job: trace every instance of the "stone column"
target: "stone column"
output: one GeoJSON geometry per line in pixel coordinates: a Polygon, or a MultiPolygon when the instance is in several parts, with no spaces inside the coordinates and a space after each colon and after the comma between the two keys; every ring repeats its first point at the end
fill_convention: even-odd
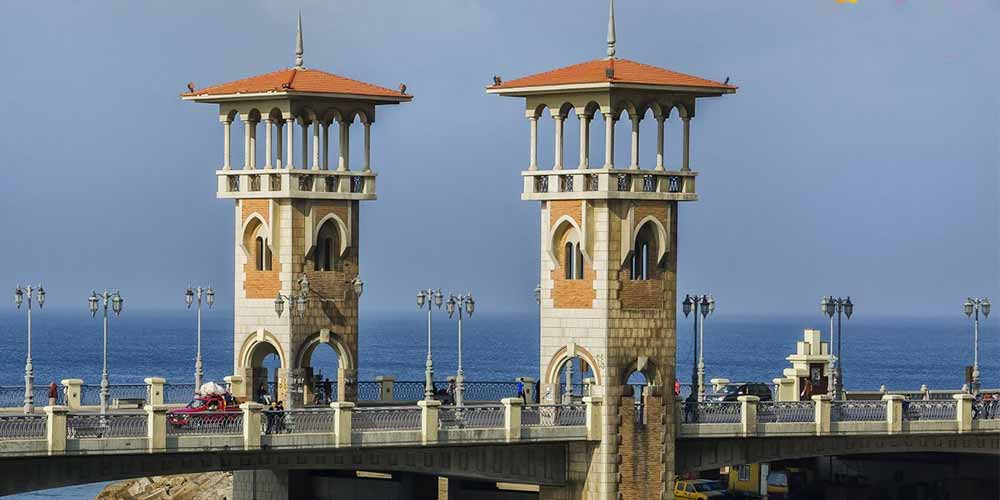
{"type": "Polygon", "coordinates": [[[64,404],[71,410],[79,410],[81,403],[82,386],[84,381],[80,379],[64,379],[60,381],[64,388],[64,404]]]}
{"type": "Polygon", "coordinates": [[[251,169],[256,169],[257,165],[256,148],[257,128],[258,122],[252,120],[247,122],[249,130],[249,153],[250,159],[249,164],[251,169]]]}
{"type": "Polygon", "coordinates": [[[320,125],[319,121],[314,119],[312,122],[313,137],[312,150],[312,164],[311,166],[312,170],[320,170],[320,149],[321,145],[320,132],[320,125]]]}
{"type": "Polygon", "coordinates": [[[364,156],[363,171],[367,172],[371,171],[371,122],[364,122],[364,156]]]}
{"type": "Polygon", "coordinates": [[[521,407],[524,401],[519,398],[504,398],[500,401],[504,407],[505,414],[504,425],[506,442],[510,442],[519,441],[521,437],[521,407]]]}
{"type": "Polygon", "coordinates": [[[322,125],[322,162],[321,162],[323,170],[329,170],[329,129],[330,123],[323,122],[322,125]]]}
{"type": "Polygon", "coordinates": [[[611,113],[604,113],[605,125],[605,161],[604,168],[613,168],[614,164],[614,124],[616,120],[611,113]]]}
{"type": "Polygon", "coordinates": [[[832,402],[833,398],[828,395],[825,394],[821,395],[815,395],[810,398],[814,401],[815,409],[814,419],[816,426],[816,435],[827,435],[831,433],[831,416],[832,402]]]}
{"type": "Polygon", "coordinates": [[[563,162],[564,156],[563,152],[564,140],[564,129],[565,115],[552,115],[555,122],[554,163],[553,170],[561,170],[563,167],[563,162]]]}
{"type": "Polygon", "coordinates": [[[252,141],[251,136],[252,128],[250,120],[248,119],[243,119],[244,129],[244,161],[243,168],[247,169],[251,168],[252,155],[251,157],[252,141]]]}
{"type": "Polygon", "coordinates": [[[147,440],[149,452],[163,452],[166,448],[166,435],[167,425],[166,416],[168,408],[164,405],[148,405],[144,408],[147,415],[147,440]]]}
{"type": "Polygon", "coordinates": [[[287,163],[286,165],[288,169],[294,169],[294,132],[295,118],[291,117],[286,119],[287,139],[286,137],[287,147],[287,163]]]}
{"type": "Polygon", "coordinates": [[[601,441],[602,437],[602,411],[601,413],[602,400],[600,397],[592,396],[587,396],[582,399],[585,405],[586,417],[587,441],[601,441]]]}
{"type": "Polygon", "coordinates": [[[281,168],[283,165],[283,123],[280,119],[275,122],[276,141],[275,142],[275,163],[274,168],[281,168]]]}
{"type": "Polygon", "coordinates": [[[164,386],[166,382],[165,378],[155,377],[144,378],[144,381],[147,386],[147,399],[146,404],[153,405],[164,405],[164,386]]]}
{"type": "Polygon", "coordinates": [[[665,131],[665,124],[666,118],[662,116],[656,117],[657,123],[657,153],[655,170],[665,170],[665,137],[664,139],[665,131]]]}
{"type": "Polygon", "coordinates": [[[309,169],[309,151],[308,147],[309,139],[309,124],[304,117],[301,124],[302,134],[301,142],[302,164],[302,169],[309,169]]]}
{"type": "Polygon", "coordinates": [[[741,405],[741,431],[743,436],[752,436],[756,434],[757,424],[757,406],[759,402],[759,396],[745,395],[737,398],[741,405]]]}
{"type": "Polygon", "coordinates": [[[886,408],[887,430],[888,434],[896,434],[902,432],[902,421],[903,401],[905,397],[901,395],[887,394],[881,399],[886,402],[886,408]]]}
{"type": "Polygon", "coordinates": [[[231,170],[231,127],[232,121],[227,117],[223,117],[221,121],[224,128],[224,142],[223,163],[222,170],[231,170]]]}
{"type": "Polygon", "coordinates": [[[630,117],[631,121],[631,162],[630,169],[639,169],[639,125],[642,118],[638,116],[630,117]]]}
{"type": "Polygon", "coordinates": [[[334,424],[335,440],[335,447],[339,448],[346,447],[350,447],[352,443],[352,411],[356,404],[349,402],[334,402],[329,405],[335,410],[335,420],[334,424]]]}
{"type": "Polygon", "coordinates": [[[339,121],[339,154],[338,171],[350,171],[349,158],[349,144],[350,140],[349,131],[350,123],[343,121],[339,121]]]}
{"type": "Polygon", "coordinates": [[[538,116],[529,116],[530,130],[530,155],[529,170],[537,170],[537,151],[538,129],[538,116]]]}
{"type": "Polygon", "coordinates": [[[263,121],[265,129],[265,160],[264,169],[272,169],[272,146],[273,142],[272,125],[272,120],[266,117],[263,121]]]}
{"type": "Polygon", "coordinates": [[[261,445],[262,423],[262,413],[264,406],[263,404],[252,402],[241,403],[239,407],[242,411],[243,417],[243,428],[244,450],[255,450],[260,449],[261,445]]]}
{"type": "Polygon", "coordinates": [[[339,367],[337,375],[338,380],[337,391],[338,401],[345,402],[355,401],[357,397],[356,382],[357,370],[350,369],[339,367]]]}
{"type": "Polygon", "coordinates": [[[682,171],[690,171],[689,161],[690,153],[690,117],[682,117],[683,123],[683,150],[682,171]]]}
{"type": "Polygon", "coordinates": [[[442,402],[435,400],[421,400],[416,403],[422,409],[421,422],[422,445],[433,444],[438,442],[439,408],[442,402]]]}
{"type": "Polygon", "coordinates": [[[393,394],[395,377],[391,376],[377,376],[375,379],[379,386],[379,401],[389,401],[393,400],[393,394]]]}
{"type": "Polygon", "coordinates": [[[972,407],[974,400],[974,396],[966,393],[952,394],[952,398],[956,400],[956,416],[958,429],[958,433],[972,432],[973,412],[972,407]]]}
{"type": "Polygon", "coordinates": [[[579,169],[587,169],[589,166],[589,132],[592,116],[584,114],[582,115],[577,115],[580,121],[580,136],[579,140],[580,146],[580,156],[579,169]]]}
{"type": "Polygon", "coordinates": [[[66,406],[45,406],[44,411],[47,417],[47,446],[49,455],[65,453],[67,437],[67,420],[66,416],[69,410],[66,406]]]}

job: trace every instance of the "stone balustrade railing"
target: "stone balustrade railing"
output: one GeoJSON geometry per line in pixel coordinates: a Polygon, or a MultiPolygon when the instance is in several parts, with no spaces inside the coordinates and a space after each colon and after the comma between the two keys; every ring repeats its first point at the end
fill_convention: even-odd
{"type": "Polygon", "coordinates": [[[44,415],[0,415],[0,456],[22,456],[64,454],[89,455],[115,453],[199,451],[274,448],[329,448],[373,446],[403,446],[445,444],[599,440],[601,435],[600,398],[585,397],[584,404],[556,405],[524,405],[518,398],[507,398],[496,404],[456,407],[444,406],[438,401],[420,401],[414,406],[357,408],[350,402],[332,402],[329,408],[268,411],[259,403],[243,403],[239,411],[209,412],[190,414],[171,413],[166,405],[147,405],[143,412],[77,413],[64,406],[46,406],[44,415]]]}
{"type": "Polygon", "coordinates": [[[242,170],[219,170],[215,172],[218,178],[218,198],[272,198],[279,197],[350,199],[375,199],[376,173],[369,171],[313,170],[309,169],[246,169],[242,170]]]}
{"type": "Polygon", "coordinates": [[[689,200],[697,200],[695,185],[697,172],[689,171],[674,171],[602,168],[596,169],[553,170],[533,170],[523,171],[524,186],[522,198],[531,200],[571,198],[609,198],[689,200]]]}
{"type": "Polygon", "coordinates": [[[834,401],[828,396],[813,396],[812,401],[790,402],[762,402],[755,396],[740,396],[737,402],[708,402],[692,403],[677,401],[677,419],[681,422],[678,437],[730,437],[808,435],[930,433],[1000,432],[1000,402],[978,401],[970,394],[953,394],[951,400],[909,400],[900,395],[886,395],[879,401],[834,401]]]}

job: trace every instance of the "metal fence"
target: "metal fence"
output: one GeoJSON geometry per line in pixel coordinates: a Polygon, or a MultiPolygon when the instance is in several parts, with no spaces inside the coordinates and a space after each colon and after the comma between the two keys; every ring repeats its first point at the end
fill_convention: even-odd
{"type": "Polygon", "coordinates": [[[521,426],[526,427],[559,426],[570,426],[585,425],[586,421],[586,414],[585,405],[539,405],[531,404],[522,406],[521,411],[521,426]]]}
{"type": "Polygon", "coordinates": [[[920,420],[955,420],[957,413],[957,401],[953,400],[949,401],[939,400],[920,400],[916,401],[903,401],[903,420],[911,421],[920,420]]]}
{"type": "Polygon", "coordinates": [[[375,401],[380,400],[380,391],[381,383],[372,381],[364,382],[366,381],[357,382],[357,400],[362,401],[375,401]]]}
{"type": "Polygon", "coordinates": [[[419,381],[395,381],[393,389],[393,399],[399,401],[415,401],[424,399],[424,390],[425,382],[419,381]]]}
{"type": "Polygon", "coordinates": [[[833,401],[831,411],[831,420],[848,422],[855,421],[886,421],[887,406],[885,401],[833,401]]]}
{"type": "Polygon", "coordinates": [[[796,422],[815,422],[815,403],[803,401],[793,401],[791,402],[759,402],[757,408],[757,416],[758,422],[768,423],[775,422],[779,423],[796,422]]]}
{"type": "Polygon", "coordinates": [[[47,434],[47,417],[43,415],[27,414],[29,415],[6,415],[0,416],[0,440],[32,439],[45,438],[47,434]]]}
{"type": "Polygon", "coordinates": [[[973,419],[980,420],[989,420],[1000,419],[1000,401],[996,400],[984,401],[980,400],[973,403],[973,419]]]}
{"type": "MultiPolygon", "coordinates": [[[[0,406],[5,408],[22,407],[24,404],[25,386],[0,386],[0,406]]],[[[48,397],[48,385],[42,385],[40,386],[36,385],[32,387],[33,405],[41,407],[49,404],[48,397]]],[[[63,398],[62,390],[57,392],[56,404],[62,404],[63,398]]]]}
{"type": "Polygon", "coordinates": [[[369,408],[353,408],[352,413],[352,430],[361,431],[386,430],[419,430],[421,426],[421,418],[422,410],[418,407],[371,407],[369,408]]]}
{"type": "Polygon", "coordinates": [[[192,401],[195,395],[195,386],[192,382],[191,384],[165,384],[163,389],[164,393],[163,395],[165,404],[186,404],[192,401]]]}
{"type": "Polygon", "coordinates": [[[262,417],[262,424],[264,433],[269,434],[288,433],[292,434],[311,433],[332,433],[335,429],[335,411],[331,409],[299,409],[280,412],[264,411],[262,417]]]}
{"type": "Polygon", "coordinates": [[[242,434],[243,417],[241,412],[205,412],[192,414],[176,415],[168,415],[167,436],[196,435],[221,435],[242,434]]]}
{"type": "Polygon", "coordinates": [[[146,437],[148,418],[145,413],[110,413],[106,415],[88,414],[67,414],[67,437],[72,439],[91,438],[146,437]]]}
{"type": "Polygon", "coordinates": [[[503,382],[493,381],[471,382],[466,381],[464,384],[464,392],[463,396],[465,401],[499,401],[505,398],[513,398],[518,397],[517,382],[503,382]]]}
{"type": "Polygon", "coordinates": [[[684,423],[741,423],[741,402],[708,402],[692,403],[683,403],[684,417],[684,423]]]}
{"type": "Polygon", "coordinates": [[[503,428],[505,417],[505,407],[501,405],[484,406],[442,407],[439,412],[439,429],[458,429],[462,428],[469,429],[503,428]]]}

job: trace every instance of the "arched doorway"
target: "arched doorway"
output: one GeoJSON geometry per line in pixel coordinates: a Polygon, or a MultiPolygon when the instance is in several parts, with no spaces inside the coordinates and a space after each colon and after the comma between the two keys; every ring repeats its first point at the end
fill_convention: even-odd
{"type": "Polygon", "coordinates": [[[354,367],[353,352],[338,334],[323,330],[306,339],[299,352],[297,365],[305,381],[303,389],[304,405],[326,405],[333,401],[356,401],[356,384],[354,367]]]}
{"type": "Polygon", "coordinates": [[[248,397],[255,401],[265,404],[285,399],[285,389],[282,379],[284,373],[281,353],[275,345],[268,341],[255,341],[246,352],[244,363],[249,383],[249,392],[248,397]]]}
{"type": "Polygon", "coordinates": [[[630,373],[626,379],[626,386],[623,395],[626,398],[631,397],[634,405],[635,413],[635,423],[641,425],[646,424],[646,406],[647,398],[650,394],[650,384],[648,379],[643,372],[636,370],[630,373]]]}
{"type": "Polygon", "coordinates": [[[593,367],[580,356],[574,356],[563,361],[557,372],[556,385],[557,401],[564,404],[579,402],[582,397],[590,395],[590,386],[595,382],[595,375],[593,367]]]}

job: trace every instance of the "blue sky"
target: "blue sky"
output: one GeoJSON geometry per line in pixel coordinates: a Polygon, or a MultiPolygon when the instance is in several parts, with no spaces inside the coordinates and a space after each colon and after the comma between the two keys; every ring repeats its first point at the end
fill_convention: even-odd
{"type": "MultiPolygon", "coordinates": [[[[603,56],[607,9],[605,0],[350,2],[9,2],[4,4],[5,29],[0,32],[0,104],[7,117],[0,122],[0,147],[6,163],[0,189],[0,221],[6,229],[0,252],[0,287],[27,280],[45,282],[52,307],[84,309],[90,288],[120,287],[132,309],[179,308],[187,283],[213,283],[224,306],[232,295],[232,203],[214,199],[214,170],[221,162],[221,130],[213,107],[182,102],[177,97],[189,80],[201,87],[293,65],[295,11],[304,13],[306,65],[394,88],[404,81],[416,100],[381,112],[373,131],[374,167],[379,173],[379,201],[362,206],[363,307],[369,311],[410,309],[418,287],[473,290],[483,311],[533,311],[538,269],[538,205],[520,201],[520,170],[526,166],[528,129],[521,102],[483,94],[494,73],[507,79],[603,56]]],[[[850,294],[864,314],[957,315],[966,294],[998,294],[998,137],[1000,110],[997,94],[1000,5],[996,0],[811,2],[622,0],[618,2],[618,56],[715,79],[732,78],[740,93],[704,102],[693,125],[692,166],[699,171],[700,201],[680,208],[680,289],[714,291],[722,313],[810,313],[824,294],[850,294]]]]}

